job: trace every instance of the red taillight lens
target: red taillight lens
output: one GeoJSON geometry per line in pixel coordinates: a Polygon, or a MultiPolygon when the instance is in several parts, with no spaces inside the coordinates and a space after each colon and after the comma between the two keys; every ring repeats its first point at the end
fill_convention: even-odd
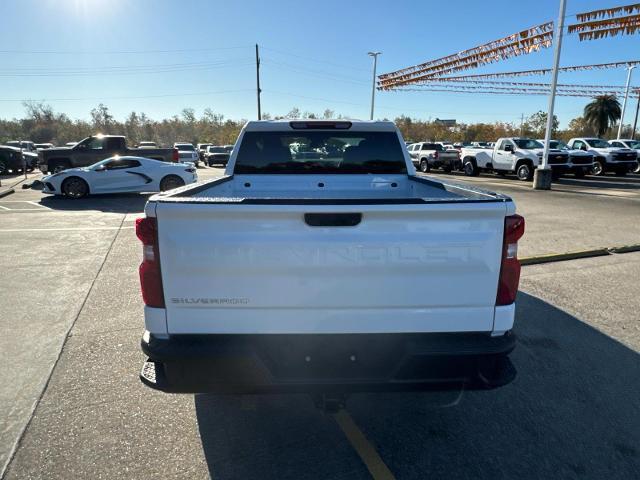
{"type": "Polygon", "coordinates": [[[179,160],[179,154],[178,150],[174,148],[173,151],[172,158],[173,162],[178,162],[179,160]]]}
{"type": "Polygon", "coordinates": [[[501,267],[496,301],[496,305],[507,305],[512,304],[515,300],[518,288],[521,267],[517,257],[517,242],[523,236],[525,229],[525,221],[523,217],[519,215],[512,215],[505,218],[503,242],[501,267]]]}
{"type": "Polygon", "coordinates": [[[164,308],[165,305],[163,293],[157,236],[157,223],[155,218],[149,217],[136,219],[136,234],[143,244],[143,260],[139,268],[142,295],[144,303],[149,307],[164,308]]]}

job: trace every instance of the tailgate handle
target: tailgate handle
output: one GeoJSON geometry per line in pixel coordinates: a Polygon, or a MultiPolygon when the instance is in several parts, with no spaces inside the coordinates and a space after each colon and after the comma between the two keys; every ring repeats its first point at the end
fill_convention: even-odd
{"type": "Polygon", "coordinates": [[[304,216],[306,225],[316,227],[349,227],[358,225],[362,219],[362,213],[306,213],[304,216]]]}

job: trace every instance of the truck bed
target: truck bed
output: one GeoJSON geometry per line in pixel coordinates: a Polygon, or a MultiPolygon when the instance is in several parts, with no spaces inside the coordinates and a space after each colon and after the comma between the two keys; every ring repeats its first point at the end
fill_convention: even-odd
{"type": "Polygon", "coordinates": [[[307,175],[302,182],[298,175],[295,182],[288,182],[289,175],[230,175],[193,186],[189,186],[170,193],[156,195],[150,200],[159,202],[222,203],[303,203],[307,204],[320,203],[371,203],[378,204],[391,203],[402,204],[454,202],[510,202],[510,198],[503,195],[462,184],[441,182],[418,176],[396,175],[307,175]]]}

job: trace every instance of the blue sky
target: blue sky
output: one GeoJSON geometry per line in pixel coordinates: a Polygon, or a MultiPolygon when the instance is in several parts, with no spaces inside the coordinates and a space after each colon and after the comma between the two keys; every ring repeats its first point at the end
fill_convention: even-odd
{"type": "MultiPolygon", "coordinates": [[[[207,107],[229,118],[256,118],[254,43],[261,45],[262,111],[285,115],[292,107],[320,113],[327,108],[354,118],[368,118],[371,82],[371,61],[366,51],[380,50],[378,73],[382,73],[430,60],[481,44],[557,17],[559,0],[513,1],[506,0],[396,1],[326,0],[317,2],[280,0],[209,1],[201,0],[1,0],[0,11],[3,27],[0,32],[0,118],[20,117],[24,111],[20,99],[41,99],[74,118],[88,118],[90,109],[103,101],[119,119],[134,110],[158,119],[176,114],[186,107],[194,108],[199,116],[207,107]]],[[[454,118],[464,122],[491,121],[520,122],[520,116],[546,109],[547,97],[419,92],[377,92],[376,117],[393,118],[402,113],[418,118],[454,118]]],[[[565,66],[640,59],[640,35],[582,42],[572,35],[565,38],[561,62],[565,66]]],[[[551,67],[552,48],[537,53],[496,63],[468,73],[475,73],[551,67]]],[[[560,83],[625,85],[625,69],[560,74],[560,83]]],[[[580,114],[587,98],[558,97],[556,111],[562,125],[580,114]]],[[[630,3],[617,0],[567,0],[567,14],[630,3]]],[[[633,85],[640,85],[640,69],[636,70],[633,85]]],[[[523,81],[545,81],[543,77],[525,77],[523,81]]]]}

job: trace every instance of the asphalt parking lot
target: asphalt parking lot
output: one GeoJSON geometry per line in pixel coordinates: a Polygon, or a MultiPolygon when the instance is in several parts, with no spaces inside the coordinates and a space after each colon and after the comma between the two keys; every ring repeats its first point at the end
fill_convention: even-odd
{"type": "MultiPolygon", "coordinates": [[[[516,321],[519,344],[511,357],[519,372],[516,381],[500,390],[482,392],[361,394],[350,397],[346,410],[334,416],[318,411],[306,395],[238,397],[205,395],[167,395],[145,388],[137,378],[144,357],[138,348],[143,322],[137,272],[141,249],[132,229],[146,202],[145,195],[118,195],[74,201],[44,196],[36,190],[21,190],[0,200],[0,313],[0,349],[7,364],[0,371],[0,468],[6,466],[3,478],[244,478],[312,479],[357,478],[640,478],[640,340],[638,280],[640,273],[640,253],[628,253],[524,267],[516,321]]],[[[441,175],[453,181],[466,181],[513,196],[528,225],[519,250],[524,257],[640,243],[640,176],[563,179],[549,192],[533,191],[527,183],[487,175],[471,179],[457,175],[441,175]]],[[[199,169],[201,179],[221,174],[220,169],[199,169]]]]}

